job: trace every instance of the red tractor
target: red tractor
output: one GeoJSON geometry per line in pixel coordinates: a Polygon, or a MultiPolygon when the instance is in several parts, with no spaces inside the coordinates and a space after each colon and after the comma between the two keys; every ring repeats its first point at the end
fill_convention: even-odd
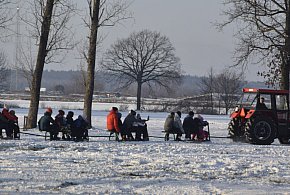
{"type": "Polygon", "coordinates": [[[229,136],[235,139],[246,139],[249,143],[265,145],[273,143],[276,138],[283,144],[288,144],[290,137],[289,102],[289,90],[254,89],[256,88],[243,88],[243,96],[240,105],[236,107],[235,111],[231,115],[231,120],[228,126],[229,136]]]}

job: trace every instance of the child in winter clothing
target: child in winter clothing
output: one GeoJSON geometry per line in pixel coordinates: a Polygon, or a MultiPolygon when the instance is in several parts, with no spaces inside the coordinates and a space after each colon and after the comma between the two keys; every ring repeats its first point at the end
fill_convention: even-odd
{"type": "Polygon", "coordinates": [[[66,119],[64,115],[65,115],[65,112],[62,110],[57,111],[59,112],[55,117],[55,122],[57,125],[59,131],[62,131],[62,138],[63,140],[68,139],[71,137],[68,134],[67,124],[66,119]],[[67,137],[64,136],[67,135],[67,137]]]}
{"type": "Polygon", "coordinates": [[[195,123],[195,127],[197,130],[197,134],[193,134],[192,140],[193,139],[194,139],[196,135],[198,137],[196,138],[200,141],[203,141],[208,139],[208,132],[203,130],[204,126],[207,126],[208,124],[208,122],[204,120],[202,116],[198,114],[196,118],[194,118],[195,123]]]}

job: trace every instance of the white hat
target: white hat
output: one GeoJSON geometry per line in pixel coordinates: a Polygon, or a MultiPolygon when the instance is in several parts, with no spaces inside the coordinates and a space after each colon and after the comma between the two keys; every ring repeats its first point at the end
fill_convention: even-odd
{"type": "Polygon", "coordinates": [[[4,108],[8,110],[9,110],[9,105],[5,104],[4,103],[4,108]]]}

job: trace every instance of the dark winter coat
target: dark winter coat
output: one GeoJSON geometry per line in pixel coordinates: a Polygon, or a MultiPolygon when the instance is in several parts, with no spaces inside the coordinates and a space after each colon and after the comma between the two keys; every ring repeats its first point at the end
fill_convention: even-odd
{"type": "Polygon", "coordinates": [[[193,117],[194,116],[187,115],[184,119],[183,124],[183,128],[186,134],[187,132],[191,133],[196,133],[192,130],[194,130],[195,123],[193,117]]]}
{"type": "Polygon", "coordinates": [[[79,115],[77,119],[74,121],[72,131],[72,137],[76,137],[78,141],[78,139],[89,137],[88,136],[88,125],[89,125],[87,121],[80,115],[79,115]]]}
{"type": "Polygon", "coordinates": [[[0,111],[0,123],[8,123],[8,122],[7,118],[3,115],[2,114],[0,111]]]}
{"type": "Polygon", "coordinates": [[[50,131],[51,129],[52,124],[55,124],[55,122],[53,118],[51,117],[51,113],[47,112],[46,113],[45,111],[44,116],[42,116],[38,122],[39,128],[39,130],[44,131],[50,131]]]}
{"type": "Polygon", "coordinates": [[[172,131],[174,127],[174,115],[169,114],[165,121],[164,126],[164,130],[167,132],[172,131]]]}
{"type": "Polygon", "coordinates": [[[66,119],[67,126],[68,124],[71,128],[73,125],[74,121],[72,117],[71,116],[67,116],[66,119]]]}
{"type": "Polygon", "coordinates": [[[58,126],[59,128],[65,126],[66,126],[66,120],[64,116],[65,115],[59,114],[55,116],[55,122],[58,126]]]}
{"type": "Polygon", "coordinates": [[[256,106],[256,109],[259,110],[267,110],[268,109],[266,105],[264,104],[266,103],[260,103],[258,102],[256,106]]]}
{"type": "Polygon", "coordinates": [[[123,127],[126,128],[128,130],[132,128],[133,127],[133,123],[143,122],[142,121],[142,120],[137,119],[134,114],[129,113],[125,119],[124,118],[123,127]]]}
{"type": "Polygon", "coordinates": [[[87,129],[88,125],[87,121],[80,115],[78,117],[74,122],[74,127],[80,129],[87,129]]]}

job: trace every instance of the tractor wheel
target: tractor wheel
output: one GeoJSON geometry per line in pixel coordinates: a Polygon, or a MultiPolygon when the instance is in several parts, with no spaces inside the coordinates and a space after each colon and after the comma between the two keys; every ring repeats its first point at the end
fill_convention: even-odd
{"type": "Polygon", "coordinates": [[[290,138],[278,138],[279,142],[282,144],[290,144],[290,138]]]}
{"type": "Polygon", "coordinates": [[[245,129],[245,133],[247,141],[253,144],[268,145],[274,142],[274,140],[276,136],[276,126],[273,121],[269,118],[261,116],[258,116],[258,117],[250,119],[247,121],[245,129]]]}
{"type": "Polygon", "coordinates": [[[240,137],[244,135],[244,131],[243,133],[241,125],[238,119],[233,119],[229,122],[228,127],[228,133],[231,138],[233,138],[240,137]]]}

